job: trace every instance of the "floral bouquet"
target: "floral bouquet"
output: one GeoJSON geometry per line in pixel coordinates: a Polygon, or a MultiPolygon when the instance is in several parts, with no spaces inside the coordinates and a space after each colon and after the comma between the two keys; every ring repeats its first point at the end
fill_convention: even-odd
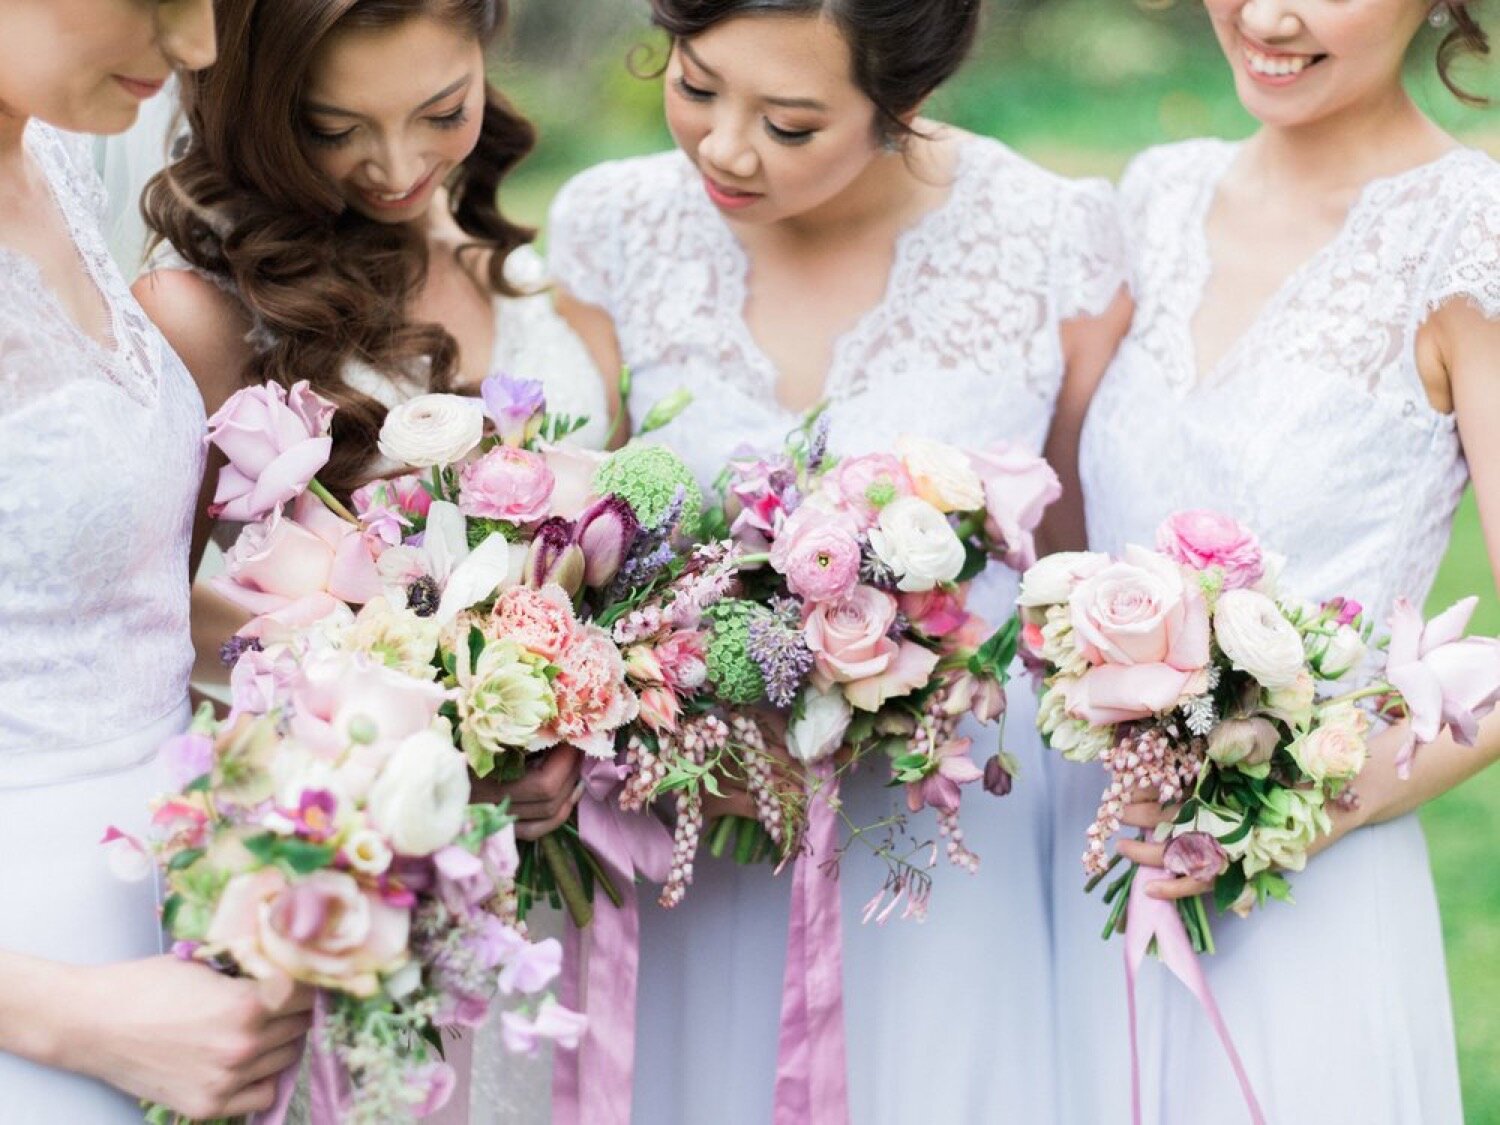
{"type": "MultiPolygon", "coordinates": [[[[1244,915],[1269,899],[1290,900],[1285,872],[1302,870],[1315,839],[1331,830],[1329,805],[1357,799],[1349,786],[1367,761],[1366,739],[1375,717],[1410,720],[1398,763],[1405,770],[1417,745],[1435,740],[1444,726],[1465,742],[1500,698],[1500,641],[1462,636],[1476,601],[1463,601],[1427,624],[1403,598],[1397,600],[1388,640],[1372,646],[1373,625],[1351,598],[1311,604],[1280,589],[1278,562],[1238,523],[1210,511],[1176,512],[1158,530],[1155,551],[1130,545],[1119,559],[1096,553],[1059,554],[1044,559],[1025,573],[1019,600],[1024,654],[1039,664],[1044,685],[1037,724],[1052,747],[1074,761],[1101,761],[1111,773],[1082,861],[1095,886],[1120,861],[1107,858],[1107,842],[1119,828],[1122,808],[1133,792],[1154,791],[1164,805],[1179,805],[1164,857],[1168,873],[1213,881],[1216,907],[1244,915]]],[[[1133,864],[1104,892],[1111,908],[1104,936],[1124,931],[1139,866],[1133,864]]],[[[1212,934],[1202,899],[1177,903],[1194,952],[1213,952],[1212,934]]]]}
{"type": "MultiPolygon", "coordinates": [[[[838,778],[864,761],[886,761],[891,784],[903,787],[908,812],[933,807],[951,862],[973,871],[978,858],[964,846],[958,817],[962,787],[984,779],[992,792],[1007,792],[1013,765],[999,754],[983,770],[970,759],[970,741],[956,732],[963,714],[994,722],[1004,711],[1004,684],[1016,642],[1013,628],[986,638],[985,624],[967,608],[968,585],[994,556],[1021,567],[1033,560],[1032,532],[1060,488],[1045,461],[1008,448],[972,454],[934,441],[903,437],[895,451],[836,460],[827,454],[827,418],[815,414],[776,456],[735,458],[722,476],[719,529],[737,544],[741,578],[738,590],[709,607],[703,618],[708,689],[726,714],[698,739],[708,746],[676,755],[660,787],[679,792],[678,838],[696,833],[694,794],[725,770],[748,788],[757,805],[757,823],[727,818],[709,830],[714,851],[732,845],[741,860],[766,852],[783,859],[799,850],[811,807],[834,805],[838,778]],[[768,753],[767,733],[791,758],[768,753]]],[[[912,855],[936,852],[929,844],[901,850],[894,840],[905,816],[899,813],[878,827],[887,837],[876,846],[893,871],[868,913],[885,918],[903,898],[907,914],[923,913],[931,880],[912,855]]],[[[868,839],[868,826],[853,826],[856,835],[868,839]]]]}
{"type": "MultiPolygon", "coordinates": [[[[562,950],[555,939],[532,943],[517,916],[515,877],[519,862],[510,817],[494,805],[469,805],[468,769],[440,712],[445,694],[439,684],[389,668],[367,653],[336,644],[338,630],[328,627],[325,644],[306,651],[266,712],[216,724],[206,704],[189,732],[171,741],[163,752],[177,789],[155,802],[150,847],[164,874],[163,922],[179,956],[278,985],[299,982],[319,989],[313,1044],[314,1101],[336,1106],[341,1121],[381,1123],[426,1117],[448,1101],[456,1077],[441,1057],[441,1031],[483,1024],[496,993],[521,996],[524,1004],[503,1014],[505,1043],[512,1050],[533,1050],[538,1037],[577,1042],[582,1018],[539,995],[559,972],[562,950]]],[[[284,1115],[296,1078],[296,1067],[283,1075],[275,1121],[284,1115]]],[[[161,1124],[175,1119],[165,1107],[151,1106],[147,1119],[161,1124]]]]}
{"type": "MultiPolygon", "coordinates": [[[[356,491],[346,508],[312,476],[326,458],[332,407],[300,383],[287,394],[272,386],[241,391],[210,422],[210,438],[229,458],[215,503],[223,514],[253,520],[227,555],[227,575],[216,583],[228,597],[258,614],[228,649],[237,712],[254,708],[323,621],[353,622],[344,639],[403,673],[432,681],[446,691],[440,710],[476,777],[511,781],[524,775],[537,753],[564,743],[581,749],[589,763],[614,764],[616,735],[637,717],[640,702],[606,626],[619,609],[643,597],[696,530],[696,486],[682,461],[661,447],[633,445],[607,457],[557,445],[580,422],[547,414],[540,384],[496,375],[485,381],[481,397],[423,395],[389,411],[378,442],[392,473],[356,491]]],[[[588,924],[596,886],[618,904],[621,893],[570,822],[539,841],[522,843],[517,881],[521,916],[539,895],[566,904],[576,924],[588,924]]]]}

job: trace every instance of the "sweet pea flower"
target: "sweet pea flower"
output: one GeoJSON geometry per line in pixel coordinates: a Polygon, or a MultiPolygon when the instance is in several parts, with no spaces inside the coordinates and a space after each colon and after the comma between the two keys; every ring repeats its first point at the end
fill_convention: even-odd
{"type": "Polygon", "coordinates": [[[567,1050],[576,1049],[587,1027],[586,1017],[563,1007],[549,996],[542,1003],[536,1016],[530,1020],[520,1012],[504,1012],[501,1016],[502,1039],[507,1049],[515,1054],[534,1054],[542,1041],[552,1041],[567,1050]]]}
{"type": "Polygon", "coordinates": [[[504,373],[496,373],[485,379],[481,385],[481,396],[486,413],[494,424],[498,435],[506,446],[522,447],[537,436],[545,415],[545,395],[542,382],[533,380],[515,379],[504,373]]]}
{"type": "Polygon", "coordinates": [[[332,440],[329,433],[335,405],[312,390],[306,380],[296,383],[289,391],[274,383],[241,389],[208,420],[208,441],[219,447],[229,462],[220,472],[211,514],[218,518],[247,522],[259,519],[304,491],[331,454],[332,440]]]}
{"type": "Polygon", "coordinates": [[[497,982],[500,993],[508,996],[518,992],[527,995],[535,994],[548,986],[561,972],[563,953],[561,944],[555,937],[532,942],[511,927],[504,927],[501,932],[504,936],[502,966],[497,982]]]}
{"type": "Polygon", "coordinates": [[[1199,571],[1217,567],[1224,573],[1224,588],[1229,590],[1253,587],[1261,578],[1265,569],[1265,561],[1258,541],[1250,531],[1231,518],[1209,510],[1194,509],[1175,512],[1162,523],[1156,533],[1156,547],[1175,561],[1199,571]]]}
{"type": "Polygon", "coordinates": [[[1417,746],[1435,741],[1445,726],[1462,745],[1473,746],[1479,724],[1500,701],[1500,641],[1492,637],[1467,637],[1463,635],[1478,603],[1477,597],[1463,599],[1424,625],[1421,615],[1405,597],[1396,599],[1392,611],[1386,678],[1402,696],[1409,719],[1408,734],[1396,757],[1401,776],[1408,775],[1417,746]]]}

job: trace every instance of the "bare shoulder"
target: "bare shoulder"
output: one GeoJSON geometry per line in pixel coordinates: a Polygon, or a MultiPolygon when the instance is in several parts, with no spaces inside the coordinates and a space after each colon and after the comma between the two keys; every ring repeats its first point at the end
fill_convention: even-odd
{"type": "Polygon", "coordinates": [[[252,324],[242,304],[233,295],[202,276],[185,270],[163,269],[140,276],[131,288],[137,300],[192,373],[210,413],[239,387],[253,353],[246,339],[252,324]]]}

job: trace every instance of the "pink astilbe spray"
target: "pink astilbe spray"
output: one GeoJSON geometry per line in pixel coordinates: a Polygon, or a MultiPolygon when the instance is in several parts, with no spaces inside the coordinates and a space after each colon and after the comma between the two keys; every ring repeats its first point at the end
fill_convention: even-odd
{"type": "Polygon", "coordinates": [[[1195,736],[1185,744],[1174,740],[1174,730],[1150,727],[1129,733],[1102,753],[1099,760],[1111,773],[1111,782],[1102,797],[1095,821],[1087,830],[1088,845],[1082,861],[1089,876],[1100,875],[1108,869],[1107,843],[1121,827],[1120,817],[1127,798],[1136,791],[1156,789],[1161,805],[1173,804],[1193,790],[1206,759],[1206,741],[1195,736]]]}

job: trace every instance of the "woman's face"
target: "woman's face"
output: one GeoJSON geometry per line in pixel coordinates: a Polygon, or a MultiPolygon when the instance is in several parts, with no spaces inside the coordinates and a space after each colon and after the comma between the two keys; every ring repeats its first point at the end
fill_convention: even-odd
{"type": "Polygon", "coordinates": [[[876,127],[877,108],[854,82],[849,46],[832,21],[812,16],[759,16],[732,18],[674,46],[666,73],[666,119],[674,138],[702,175],[707,195],[723,213],[743,222],[766,223],[802,216],[835,199],[867,169],[880,153],[876,127]]]}
{"type": "Polygon", "coordinates": [[[0,6],[0,115],[39,118],[66,130],[107,135],[124,131],[136,120],[142,102],[158,93],[174,69],[200,69],[209,65],[215,56],[213,0],[5,0],[0,6]]]}
{"type": "Polygon", "coordinates": [[[1265,124],[1283,127],[1312,125],[1350,109],[1380,103],[1401,88],[1403,56],[1432,5],[1424,0],[1204,0],[1216,34],[1233,71],[1240,100],[1251,114],[1265,124]]]}
{"type": "Polygon", "coordinates": [[[349,207],[378,223],[404,223],[422,220],[431,208],[435,192],[477,145],[486,100],[484,58],[480,42],[460,28],[425,16],[388,28],[346,30],[332,34],[314,58],[302,107],[305,148],[312,164],[338,187],[349,207]]]}

